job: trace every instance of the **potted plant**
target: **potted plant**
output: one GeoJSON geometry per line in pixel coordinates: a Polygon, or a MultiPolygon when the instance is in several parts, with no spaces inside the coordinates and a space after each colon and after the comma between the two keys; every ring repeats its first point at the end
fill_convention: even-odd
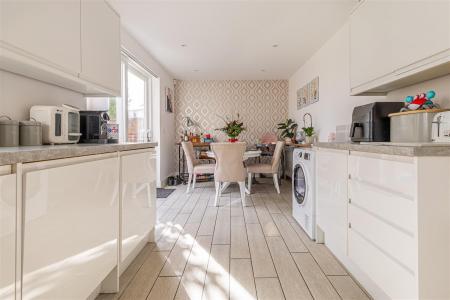
{"type": "Polygon", "coordinates": [[[222,128],[216,129],[221,131],[225,133],[228,137],[229,138],[229,142],[234,142],[238,141],[238,136],[239,136],[241,132],[245,130],[245,126],[244,128],[243,123],[240,119],[240,117],[238,113],[237,115],[237,119],[231,120],[228,119],[224,120],[225,124],[226,125],[222,128]]]}
{"type": "Polygon", "coordinates": [[[285,139],[285,140],[287,144],[291,144],[295,135],[295,132],[298,126],[298,124],[294,121],[291,119],[287,119],[285,122],[281,123],[278,124],[277,127],[278,130],[282,130],[280,134],[281,138],[285,139]]]}
{"type": "Polygon", "coordinates": [[[314,136],[315,132],[314,131],[314,127],[310,126],[312,127],[303,127],[302,130],[304,131],[305,135],[305,143],[308,144],[312,144],[314,140],[314,136]]]}

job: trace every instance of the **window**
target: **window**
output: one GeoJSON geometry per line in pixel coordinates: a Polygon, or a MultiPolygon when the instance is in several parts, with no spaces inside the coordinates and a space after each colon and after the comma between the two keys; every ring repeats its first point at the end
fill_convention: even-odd
{"type": "Polygon", "coordinates": [[[135,142],[149,141],[152,140],[152,122],[151,118],[152,114],[152,84],[156,78],[142,66],[127,55],[123,53],[122,58],[121,72],[122,74],[122,97],[100,98],[87,98],[87,106],[89,110],[107,110],[110,117],[109,123],[119,124],[120,141],[135,142]]]}
{"type": "Polygon", "coordinates": [[[122,71],[122,95],[124,111],[124,117],[122,129],[123,139],[129,142],[147,141],[152,139],[151,129],[151,91],[152,75],[127,56],[123,54],[122,71]]]}

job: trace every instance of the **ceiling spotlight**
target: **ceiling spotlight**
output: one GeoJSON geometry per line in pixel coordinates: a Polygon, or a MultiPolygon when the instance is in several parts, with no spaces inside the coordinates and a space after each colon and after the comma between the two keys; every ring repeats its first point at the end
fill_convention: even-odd
{"type": "Polygon", "coordinates": [[[272,47],[274,48],[276,48],[280,45],[276,44],[273,44],[272,47]]]}
{"type": "Polygon", "coordinates": [[[264,69],[259,70],[262,72],[266,72],[266,70],[264,69]]]}
{"type": "Polygon", "coordinates": [[[199,70],[198,69],[194,69],[193,72],[199,72],[199,70]]]}
{"type": "Polygon", "coordinates": [[[187,47],[187,44],[184,44],[184,43],[179,46],[183,47],[187,47]]]}

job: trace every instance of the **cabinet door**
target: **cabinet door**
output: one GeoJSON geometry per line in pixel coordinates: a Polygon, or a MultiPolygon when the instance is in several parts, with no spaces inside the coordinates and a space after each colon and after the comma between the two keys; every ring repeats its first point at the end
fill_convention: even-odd
{"type": "Polygon", "coordinates": [[[81,45],[82,69],[80,77],[110,90],[120,97],[121,83],[121,73],[120,66],[121,62],[120,49],[120,18],[105,1],[96,1],[82,0],[81,5],[81,45]]]}
{"type": "Polygon", "coordinates": [[[77,76],[81,70],[80,37],[80,0],[52,1],[48,0],[38,1],[27,0],[21,1],[5,0],[7,1],[0,1],[0,19],[1,31],[0,38],[7,46],[11,46],[19,54],[27,56],[77,76]]]}
{"type": "Polygon", "coordinates": [[[16,175],[14,174],[0,176],[0,299],[10,300],[11,299],[15,299],[15,249],[16,227],[16,175]]]}
{"type": "Polygon", "coordinates": [[[24,217],[23,280],[22,287],[23,299],[86,299],[99,285],[117,265],[118,259],[119,205],[118,201],[119,173],[119,158],[90,157],[96,161],[86,161],[82,159],[70,159],[24,165],[23,185],[24,217]]]}
{"type": "Polygon", "coordinates": [[[130,153],[125,152],[121,153],[122,187],[122,242],[121,261],[125,261],[134,250],[145,242],[148,234],[155,227],[156,211],[156,159],[153,151],[149,151],[138,153],[134,151],[129,151],[130,153]]]}
{"type": "Polygon", "coordinates": [[[338,254],[345,255],[347,251],[347,230],[348,226],[347,217],[347,211],[348,197],[347,193],[348,177],[348,151],[343,151],[318,149],[316,159],[317,168],[316,185],[317,217],[317,225],[321,228],[325,235],[325,242],[328,247],[339,256],[338,254]]]}
{"type": "Polygon", "coordinates": [[[391,34],[393,22],[392,10],[391,7],[393,1],[373,1],[367,0],[360,5],[350,18],[350,68],[351,86],[352,88],[371,81],[386,75],[394,71],[393,64],[394,59],[393,54],[394,41],[391,34]]]}
{"type": "Polygon", "coordinates": [[[450,49],[450,1],[392,1],[392,13],[396,16],[394,24],[391,30],[395,44],[393,55],[395,58],[393,68],[396,69],[403,68],[446,50],[450,49]]]}

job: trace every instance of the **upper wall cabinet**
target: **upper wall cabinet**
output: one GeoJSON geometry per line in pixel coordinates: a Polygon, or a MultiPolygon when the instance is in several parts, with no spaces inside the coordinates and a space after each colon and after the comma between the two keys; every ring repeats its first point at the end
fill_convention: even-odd
{"type": "Polygon", "coordinates": [[[5,47],[10,49],[23,55],[37,60],[43,63],[69,73],[76,76],[81,70],[81,57],[79,44],[80,30],[80,1],[2,1],[1,18],[1,38],[5,47]]]}
{"type": "Polygon", "coordinates": [[[113,9],[104,1],[93,1],[83,0],[81,3],[81,38],[82,60],[82,70],[80,76],[81,78],[95,83],[115,92],[115,94],[120,95],[121,78],[120,65],[121,61],[120,46],[120,21],[119,17],[113,9]]]}
{"type": "Polygon", "coordinates": [[[351,16],[350,25],[350,82],[352,95],[361,95],[375,93],[382,93],[443,75],[450,74],[450,1],[390,1],[364,0],[351,16]]]}
{"type": "Polygon", "coordinates": [[[104,1],[74,0],[58,1],[44,0],[40,1],[26,0],[21,1],[5,0],[0,2],[0,69],[19,74],[45,82],[73,90],[88,95],[120,95],[120,18],[104,1]]]}

